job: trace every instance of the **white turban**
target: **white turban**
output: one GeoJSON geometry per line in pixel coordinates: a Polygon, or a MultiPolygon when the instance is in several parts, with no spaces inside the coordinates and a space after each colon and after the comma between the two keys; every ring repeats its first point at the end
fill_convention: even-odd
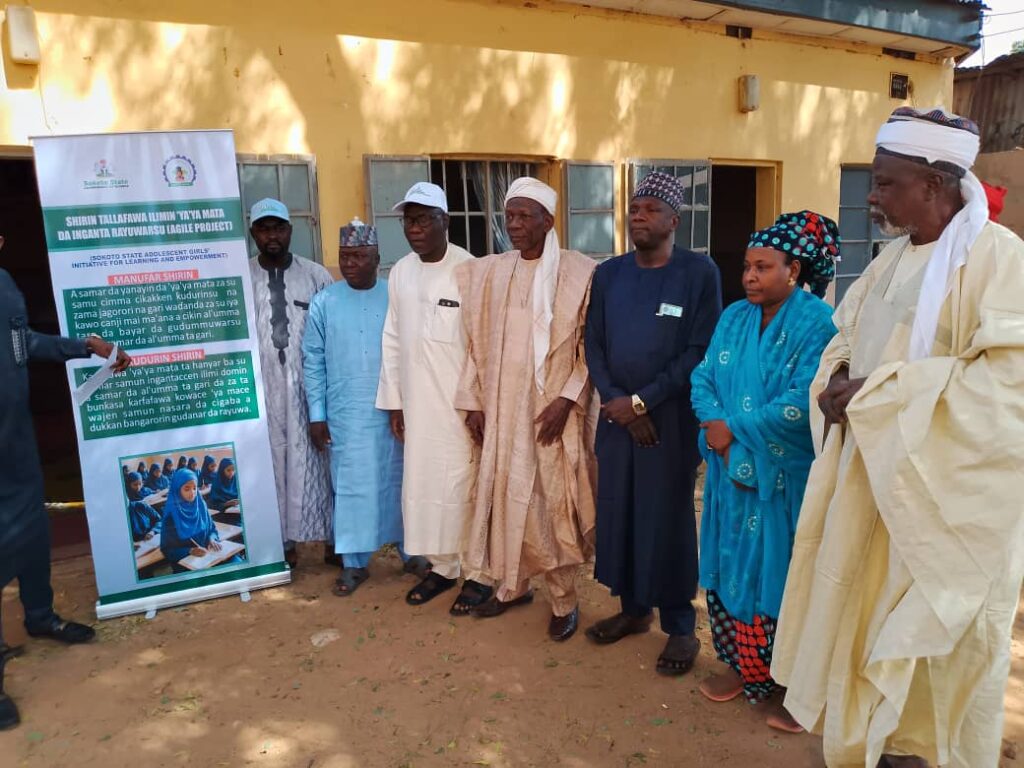
{"type": "MultiPolygon", "coordinates": [[[[560,258],[560,244],[554,227],[547,233],[541,258],[541,262],[535,272],[533,287],[533,339],[535,374],[535,381],[539,391],[544,392],[545,376],[545,363],[550,347],[550,331],[560,258]]],[[[557,207],[558,194],[553,188],[532,177],[521,177],[512,182],[505,197],[505,206],[514,198],[526,198],[538,203],[554,217],[557,207]]]]}
{"type": "Polygon", "coordinates": [[[966,261],[969,252],[988,220],[988,206],[984,189],[976,176],[970,172],[979,150],[980,138],[973,123],[937,107],[926,112],[919,112],[910,108],[899,108],[877,134],[876,147],[909,158],[923,158],[930,163],[948,163],[966,171],[960,183],[964,204],[943,231],[926,266],[911,335],[909,360],[914,361],[929,356],[933,346],[941,308],[951,291],[956,274],[966,261]]]}

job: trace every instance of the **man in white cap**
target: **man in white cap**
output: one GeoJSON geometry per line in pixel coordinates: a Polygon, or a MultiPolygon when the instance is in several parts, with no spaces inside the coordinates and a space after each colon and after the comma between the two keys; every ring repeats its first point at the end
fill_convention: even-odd
{"type": "MultiPolygon", "coordinates": [[[[325,455],[313,448],[310,439],[303,371],[302,341],[312,296],[334,281],[328,270],[319,264],[290,252],[292,228],[287,207],[278,200],[267,198],[254,203],[250,211],[251,235],[259,253],[250,262],[257,335],[259,342],[268,427],[286,560],[293,568],[297,563],[296,542],[319,541],[329,542],[333,538],[329,470],[325,455]]],[[[333,563],[333,544],[327,544],[328,554],[333,563]]]]}
{"type": "MultiPolygon", "coordinates": [[[[405,568],[422,579],[406,596],[407,603],[419,605],[454,587],[462,572],[462,555],[470,513],[475,470],[473,444],[454,406],[455,393],[466,356],[466,338],[462,325],[462,304],[454,275],[456,266],[474,260],[470,253],[448,242],[448,207],[444,191],[436,185],[424,181],[413,185],[394,209],[402,212],[403,230],[412,250],[393,267],[388,278],[389,305],[383,333],[382,365],[376,407],[389,411],[392,434],[405,445],[402,502],[405,552],[413,554],[405,568]]],[[[461,616],[490,597],[493,589],[481,582],[479,574],[467,572],[463,588],[450,611],[461,616]]]]}
{"type": "Polygon", "coordinates": [[[455,403],[466,415],[466,423],[481,452],[467,560],[471,566],[482,569],[501,585],[496,595],[472,611],[478,617],[498,616],[512,606],[531,602],[530,577],[543,574],[551,603],[550,638],[560,641],[570,638],[579,624],[575,582],[579,566],[593,554],[596,460],[593,452],[595,420],[590,412],[593,391],[584,357],[584,326],[594,262],[578,252],[561,250],[553,225],[558,196],[552,188],[531,177],[514,180],[505,198],[506,228],[515,250],[485,258],[457,269],[470,347],[455,403]]]}
{"type": "Polygon", "coordinates": [[[996,766],[1000,761],[1003,697],[1009,669],[1010,640],[1024,568],[1024,518],[1020,511],[1020,481],[1024,452],[1024,243],[1007,229],[989,221],[984,189],[970,170],[979,148],[978,128],[971,122],[938,109],[923,112],[901,107],[878,132],[869,203],[876,223],[896,236],[846,294],[833,319],[839,331],[825,351],[811,392],[821,409],[811,426],[819,455],[812,468],[801,511],[773,654],[772,676],[788,689],[784,705],[800,724],[823,734],[827,766],[996,766]]]}

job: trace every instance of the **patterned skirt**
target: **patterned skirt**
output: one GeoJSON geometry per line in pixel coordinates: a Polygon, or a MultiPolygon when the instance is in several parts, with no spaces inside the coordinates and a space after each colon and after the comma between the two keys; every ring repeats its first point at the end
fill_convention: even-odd
{"type": "Polygon", "coordinates": [[[751,703],[767,700],[778,687],[770,674],[770,667],[776,628],[776,619],[764,616],[755,616],[753,624],[743,623],[729,614],[715,591],[707,591],[707,603],[713,641],[719,660],[729,665],[744,681],[744,694],[751,703]]]}

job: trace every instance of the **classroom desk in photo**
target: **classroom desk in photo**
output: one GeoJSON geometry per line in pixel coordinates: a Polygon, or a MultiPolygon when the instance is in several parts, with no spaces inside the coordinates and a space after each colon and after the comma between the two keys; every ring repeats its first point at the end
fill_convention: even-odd
{"type": "MultiPolygon", "coordinates": [[[[243,531],[242,527],[214,521],[216,528],[221,540],[222,548],[219,552],[208,551],[207,555],[200,558],[189,556],[180,561],[181,565],[191,570],[198,570],[211,567],[224,561],[244,550],[244,544],[229,540],[241,535],[243,531]],[[230,551],[230,554],[223,554],[230,551]]],[[[160,549],[161,537],[158,532],[151,538],[137,543],[135,553],[137,571],[156,564],[164,560],[164,555],[160,549]]]]}

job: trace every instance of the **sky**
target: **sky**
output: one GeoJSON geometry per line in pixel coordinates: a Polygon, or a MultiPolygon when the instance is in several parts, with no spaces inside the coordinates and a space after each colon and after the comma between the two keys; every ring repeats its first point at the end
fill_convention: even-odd
{"type": "Polygon", "coordinates": [[[1024,40],[1024,0],[983,0],[990,10],[985,12],[986,16],[983,26],[983,47],[962,63],[961,67],[981,66],[1009,52],[1013,41],[1024,40]]]}

